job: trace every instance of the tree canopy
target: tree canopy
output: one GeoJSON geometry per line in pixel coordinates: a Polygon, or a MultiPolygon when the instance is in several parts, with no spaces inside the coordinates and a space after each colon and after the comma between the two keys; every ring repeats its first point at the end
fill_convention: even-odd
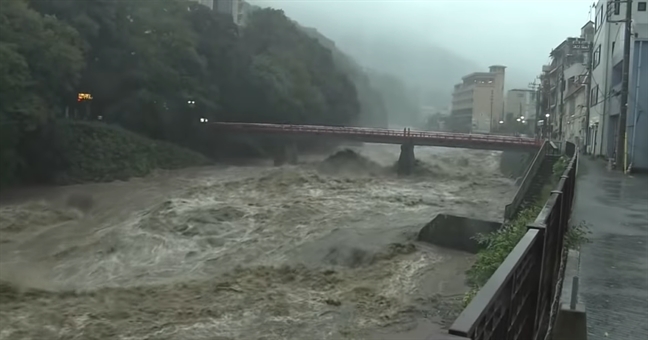
{"type": "Polygon", "coordinates": [[[380,101],[380,94],[364,88],[357,90],[359,76],[339,66],[331,50],[303,31],[280,10],[258,9],[250,13],[245,27],[236,27],[231,18],[192,1],[180,0],[160,0],[138,1],[114,0],[61,1],[47,0],[3,0],[0,9],[0,84],[0,156],[3,166],[1,177],[4,183],[22,167],[29,166],[24,146],[34,143],[52,121],[59,119],[96,120],[119,125],[145,136],[169,141],[203,151],[218,147],[205,145],[211,134],[200,120],[318,124],[345,125],[358,123],[361,114],[368,117],[367,106],[380,101]],[[78,93],[91,94],[92,100],[77,101],[78,93]]]}

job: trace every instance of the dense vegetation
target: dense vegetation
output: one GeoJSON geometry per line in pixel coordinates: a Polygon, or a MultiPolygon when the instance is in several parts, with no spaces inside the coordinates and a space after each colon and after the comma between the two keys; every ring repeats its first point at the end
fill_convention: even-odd
{"type": "Polygon", "coordinates": [[[3,0],[0,9],[0,74],[0,184],[50,180],[61,175],[54,172],[66,168],[56,156],[69,150],[60,148],[70,139],[85,144],[83,136],[69,137],[64,134],[87,130],[77,127],[62,129],[66,123],[82,120],[118,125],[149,138],[167,141],[214,157],[227,153],[257,153],[259,148],[225,139],[200,122],[201,117],[216,121],[238,121],[346,125],[368,120],[374,111],[381,116],[380,95],[368,86],[360,87],[362,75],[343,68],[332,52],[277,10],[258,9],[250,13],[245,27],[236,27],[231,18],[196,3],[182,0],[125,1],[121,0],[54,1],[39,0],[3,0]],[[77,101],[78,92],[92,94],[92,100],[77,101]]]}
{"type": "MultiPolygon", "coordinates": [[[[472,289],[464,297],[464,308],[469,303],[495,272],[526,233],[528,225],[534,222],[557,184],[568,165],[569,161],[567,157],[563,156],[553,164],[552,175],[545,185],[539,198],[535,204],[521,211],[510,221],[506,223],[498,230],[488,234],[478,235],[477,239],[484,248],[478,253],[476,261],[467,273],[467,280],[472,289]]],[[[582,244],[589,242],[588,236],[589,232],[587,224],[581,223],[570,226],[565,236],[566,249],[579,249],[582,244]]]]}

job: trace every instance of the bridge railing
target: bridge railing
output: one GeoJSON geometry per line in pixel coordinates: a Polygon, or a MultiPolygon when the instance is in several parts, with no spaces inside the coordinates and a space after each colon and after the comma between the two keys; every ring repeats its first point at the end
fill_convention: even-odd
{"type": "Polygon", "coordinates": [[[573,152],[570,161],[559,182],[534,222],[527,226],[527,232],[488,281],[463,311],[450,328],[449,333],[460,338],[479,340],[544,340],[551,329],[558,307],[558,302],[564,275],[563,257],[564,251],[563,243],[572,209],[576,183],[576,175],[578,159],[578,152],[573,152]]]}
{"type": "Polygon", "coordinates": [[[470,134],[453,133],[411,130],[401,130],[372,128],[332,126],[300,125],[278,124],[246,123],[235,123],[215,122],[207,125],[215,128],[227,131],[232,131],[265,133],[323,135],[336,135],[344,137],[375,137],[379,136],[396,138],[401,139],[410,139],[415,142],[422,139],[433,139],[453,141],[485,142],[486,143],[507,143],[539,147],[543,142],[531,138],[515,137],[496,135],[470,134]]]}

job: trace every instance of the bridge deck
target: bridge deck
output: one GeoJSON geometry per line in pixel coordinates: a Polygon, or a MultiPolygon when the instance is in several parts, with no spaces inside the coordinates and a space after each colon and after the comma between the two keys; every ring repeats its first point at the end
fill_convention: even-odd
{"type": "Polygon", "coordinates": [[[477,149],[500,150],[536,150],[542,145],[542,141],[528,138],[493,135],[467,134],[423,131],[411,131],[407,133],[402,130],[371,128],[303,125],[266,124],[254,123],[235,123],[215,122],[208,125],[219,130],[231,133],[252,133],[298,135],[325,136],[343,138],[372,143],[400,144],[411,143],[415,145],[422,145],[477,149]]]}

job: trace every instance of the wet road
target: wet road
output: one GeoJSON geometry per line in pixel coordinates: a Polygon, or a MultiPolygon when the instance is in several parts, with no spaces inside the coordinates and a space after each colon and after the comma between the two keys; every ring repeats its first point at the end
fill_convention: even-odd
{"type": "Polygon", "coordinates": [[[587,309],[589,340],[609,339],[630,340],[648,340],[648,176],[626,176],[617,172],[612,173],[605,170],[603,163],[583,157],[581,161],[580,175],[575,209],[572,218],[573,223],[584,221],[590,225],[592,243],[586,245],[581,254],[581,298],[587,309]]]}

